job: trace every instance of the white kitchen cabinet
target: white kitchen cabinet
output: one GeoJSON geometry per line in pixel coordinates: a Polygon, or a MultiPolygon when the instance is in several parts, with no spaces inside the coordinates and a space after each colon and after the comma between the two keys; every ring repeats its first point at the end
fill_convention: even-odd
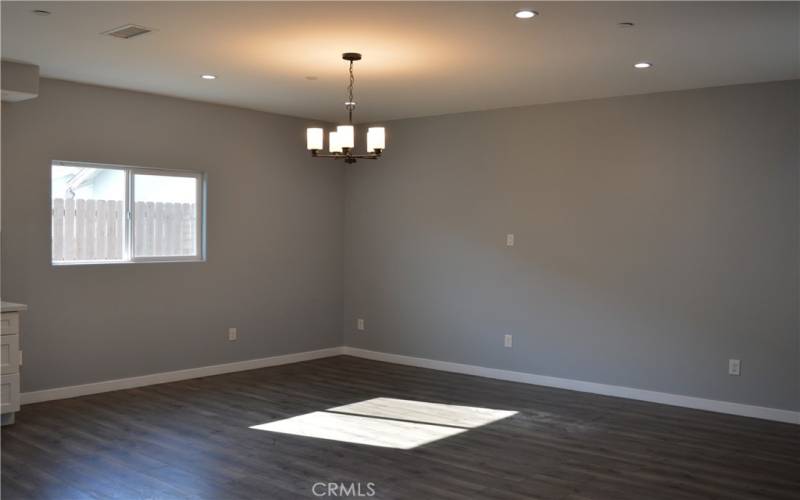
{"type": "Polygon", "coordinates": [[[27,310],[27,306],[21,304],[2,302],[2,308],[0,322],[0,410],[3,425],[13,423],[15,418],[15,413],[20,409],[20,375],[19,370],[21,362],[21,352],[19,348],[20,328],[20,312],[27,310]]]}

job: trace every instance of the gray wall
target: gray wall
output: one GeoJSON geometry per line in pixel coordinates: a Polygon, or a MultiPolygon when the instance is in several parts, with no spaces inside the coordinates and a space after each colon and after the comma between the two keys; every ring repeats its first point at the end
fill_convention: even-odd
{"type": "Polygon", "coordinates": [[[38,99],[2,106],[2,298],[30,305],[23,318],[22,347],[24,351],[23,392],[247,359],[341,345],[343,172],[338,164],[310,160],[304,149],[305,120],[171,98],[43,79],[38,99]],[[208,173],[208,261],[204,263],[178,263],[57,267],[50,266],[50,161],[56,159],[200,170],[208,173]],[[227,342],[227,327],[239,328],[240,341],[227,342]]]}
{"type": "Polygon", "coordinates": [[[388,352],[787,409],[800,409],[800,326],[798,316],[798,229],[798,136],[799,82],[780,82],[587,101],[390,122],[387,155],[380,163],[358,163],[346,171],[344,332],[347,345],[388,352]],[[742,359],[742,376],[727,376],[727,358],[742,359]],[[505,233],[516,233],[516,247],[505,247],[505,233]],[[515,336],[512,350],[502,347],[505,333],[515,336]],[[366,332],[355,331],[356,317],[366,318],[366,332]]]}
{"type": "Polygon", "coordinates": [[[23,324],[24,392],[341,345],[344,309],[344,344],[389,352],[788,409],[800,409],[799,231],[798,118],[800,84],[792,81],[559,104],[391,122],[385,159],[347,167],[306,157],[303,141],[304,120],[171,98],[44,79],[38,99],[2,106],[2,297],[31,305],[23,324]],[[208,262],[198,263],[52,267],[49,258],[49,163],[54,159],[193,169],[209,173],[208,262]],[[740,378],[726,375],[728,357],[744,360],[740,378]],[[226,341],[227,327],[239,327],[240,341],[226,341]],[[504,333],[515,335],[512,350],[501,346],[504,333]],[[504,247],[505,233],[516,233],[516,247],[504,247]],[[366,332],[354,331],[356,317],[366,318],[366,332]]]}

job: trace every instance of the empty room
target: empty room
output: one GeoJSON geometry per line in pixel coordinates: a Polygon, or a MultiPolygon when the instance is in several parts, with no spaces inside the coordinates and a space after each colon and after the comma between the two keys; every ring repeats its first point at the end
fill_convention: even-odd
{"type": "Polygon", "coordinates": [[[800,499],[800,2],[441,2],[3,1],[1,11],[0,295],[2,299],[0,494],[4,500],[257,500],[363,498],[402,500],[587,500],[800,499]]]}

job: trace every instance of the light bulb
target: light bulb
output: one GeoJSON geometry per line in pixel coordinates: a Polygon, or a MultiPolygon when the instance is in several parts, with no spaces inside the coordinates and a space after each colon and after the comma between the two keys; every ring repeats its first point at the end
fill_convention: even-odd
{"type": "Polygon", "coordinates": [[[323,150],[323,142],[324,132],[322,128],[307,128],[307,150],[323,150]]]}
{"type": "Polygon", "coordinates": [[[367,152],[373,152],[376,150],[381,150],[385,149],[385,131],[384,127],[369,127],[367,134],[367,152]]]}
{"type": "Polygon", "coordinates": [[[341,125],[337,127],[337,134],[340,146],[343,148],[354,148],[354,127],[351,125],[341,125]]]}
{"type": "Polygon", "coordinates": [[[329,153],[342,153],[342,146],[339,140],[339,134],[335,131],[331,131],[329,134],[329,153]]]}

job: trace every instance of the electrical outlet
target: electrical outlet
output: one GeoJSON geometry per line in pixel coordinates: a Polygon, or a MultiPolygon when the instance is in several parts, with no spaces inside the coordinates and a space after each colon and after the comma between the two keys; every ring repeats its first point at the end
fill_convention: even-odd
{"type": "Polygon", "coordinates": [[[229,328],[228,331],[228,340],[230,341],[234,341],[238,340],[238,333],[237,328],[229,328]]]}
{"type": "Polygon", "coordinates": [[[362,331],[366,330],[365,329],[365,322],[363,318],[358,318],[357,321],[357,330],[362,331]]]}
{"type": "Polygon", "coordinates": [[[729,359],[729,375],[739,376],[740,375],[741,365],[741,361],[737,359],[729,359]]]}
{"type": "Polygon", "coordinates": [[[513,247],[515,238],[514,234],[507,234],[506,239],[506,245],[509,247],[513,247]]]}
{"type": "Polygon", "coordinates": [[[509,348],[513,347],[512,346],[512,335],[508,334],[507,333],[504,337],[504,347],[509,348]]]}

